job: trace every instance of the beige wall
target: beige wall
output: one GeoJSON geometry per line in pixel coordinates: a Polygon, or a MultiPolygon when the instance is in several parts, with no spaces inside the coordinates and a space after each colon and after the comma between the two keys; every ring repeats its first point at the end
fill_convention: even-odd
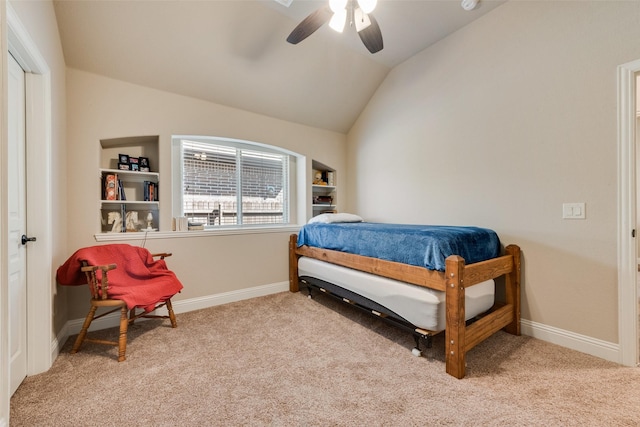
{"type": "Polygon", "coordinates": [[[618,341],[616,230],[617,188],[616,66],[640,58],[640,2],[529,2],[509,2],[392,70],[348,136],[349,209],[369,220],[440,224],[478,225],[495,229],[504,243],[518,243],[524,252],[522,318],[614,343],[618,341]],[[562,220],[562,202],[587,202],[587,220],[562,220]]]}
{"type": "MultiPolygon", "coordinates": [[[[130,84],[71,69],[64,82],[64,65],[53,9],[49,1],[11,2],[53,71],[53,113],[54,265],[60,264],[76,248],[96,243],[92,235],[97,231],[99,139],[138,135],[160,135],[161,182],[170,182],[170,135],[175,134],[219,135],[283,146],[338,169],[341,210],[352,210],[372,220],[479,225],[496,229],[505,243],[517,242],[524,250],[523,318],[617,343],[616,209],[616,66],[640,58],[640,5],[634,2],[510,2],[392,70],[349,136],[348,163],[345,158],[344,136],[130,84]],[[562,202],[586,201],[588,218],[584,221],[561,220],[562,202]]],[[[180,298],[193,298],[286,280],[286,233],[258,235],[201,237],[147,241],[151,250],[170,250],[175,254],[170,263],[187,285],[180,298]]],[[[74,288],[69,297],[71,319],[84,316],[86,294],[74,288]]],[[[54,331],[59,331],[68,317],[64,299],[56,297],[54,331]]],[[[169,186],[163,185],[161,192],[164,230],[170,222],[169,186]]]]}
{"type": "MultiPolygon", "coordinates": [[[[94,235],[99,229],[99,205],[100,184],[98,170],[101,139],[159,134],[161,222],[161,231],[169,231],[171,220],[171,136],[177,134],[221,136],[259,142],[277,146],[305,155],[309,164],[314,159],[335,168],[339,174],[345,170],[346,152],[346,136],[342,134],[316,129],[194,99],[122,82],[82,71],[67,69],[68,122],[68,180],[69,184],[68,209],[69,224],[68,243],[69,251],[95,244],[94,235]]],[[[287,250],[289,232],[275,233],[159,239],[147,240],[146,247],[153,251],[170,251],[175,255],[167,261],[186,287],[176,300],[196,298],[263,285],[288,281],[287,250]]],[[[69,303],[69,319],[84,317],[86,309],[86,289],[71,289],[69,303]]],[[[340,200],[346,199],[346,192],[340,192],[340,200]]],[[[141,244],[141,241],[127,241],[133,244],[141,244]]]]}

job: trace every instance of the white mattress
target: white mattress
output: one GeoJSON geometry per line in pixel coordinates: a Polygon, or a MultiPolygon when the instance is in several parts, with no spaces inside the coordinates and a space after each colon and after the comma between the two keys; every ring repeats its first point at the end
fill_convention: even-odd
{"type": "MultiPolygon", "coordinates": [[[[300,257],[298,264],[298,270],[299,276],[307,276],[317,278],[349,290],[376,302],[394,312],[416,326],[431,331],[438,332],[445,329],[446,319],[445,293],[427,288],[343,267],[306,257],[300,257]]],[[[465,315],[467,320],[480,314],[490,309],[494,303],[495,285],[493,279],[467,288],[465,292],[465,315]]]]}

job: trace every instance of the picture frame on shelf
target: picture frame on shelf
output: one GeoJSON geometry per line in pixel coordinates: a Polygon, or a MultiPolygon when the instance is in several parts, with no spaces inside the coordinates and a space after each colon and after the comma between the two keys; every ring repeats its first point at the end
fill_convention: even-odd
{"type": "Polygon", "coordinates": [[[149,168],[150,166],[149,162],[149,158],[145,157],[139,157],[138,159],[140,168],[147,167],[145,168],[149,168]]]}
{"type": "Polygon", "coordinates": [[[119,159],[118,163],[121,164],[129,164],[129,155],[125,154],[119,154],[119,159]]]}
{"type": "Polygon", "coordinates": [[[119,162],[118,165],[118,169],[121,170],[131,170],[131,165],[129,163],[125,163],[119,162]]]}

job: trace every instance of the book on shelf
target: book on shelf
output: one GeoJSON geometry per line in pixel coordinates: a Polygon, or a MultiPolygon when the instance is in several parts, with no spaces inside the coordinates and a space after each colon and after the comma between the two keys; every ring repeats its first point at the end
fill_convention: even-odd
{"type": "Polygon", "coordinates": [[[333,186],[335,185],[334,176],[334,172],[328,171],[327,174],[327,182],[328,186],[333,186]]]}
{"type": "Polygon", "coordinates": [[[334,199],[330,196],[313,196],[313,204],[318,205],[331,205],[334,199]]]}
{"type": "Polygon", "coordinates": [[[118,183],[118,200],[126,200],[126,197],[122,181],[118,179],[117,181],[118,183]]]}
{"type": "Polygon", "coordinates": [[[157,183],[150,181],[144,181],[144,189],[143,187],[144,193],[144,201],[158,201],[158,190],[157,183]]]}
{"type": "Polygon", "coordinates": [[[104,183],[103,185],[104,189],[103,200],[117,200],[118,192],[118,181],[117,174],[106,174],[103,179],[104,183]]]}
{"type": "Polygon", "coordinates": [[[126,232],[126,225],[125,221],[127,212],[126,207],[126,205],[122,204],[120,205],[121,213],[121,232],[126,232]]]}
{"type": "Polygon", "coordinates": [[[119,179],[118,174],[112,173],[108,173],[103,176],[103,194],[102,196],[103,200],[107,200],[111,201],[120,200],[127,201],[126,197],[123,181],[119,179]]]}

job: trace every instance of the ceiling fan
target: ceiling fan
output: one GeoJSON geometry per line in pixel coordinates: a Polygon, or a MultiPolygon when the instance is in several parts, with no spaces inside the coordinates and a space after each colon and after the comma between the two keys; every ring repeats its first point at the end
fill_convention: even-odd
{"type": "Polygon", "coordinates": [[[383,40],[380,28],[377,22],[371,13],[375,8],[378,0],[329,0],[329,4],[322,7],[313,12],[297,25],[287,38],[287,43],[296,44],[302,41],[312,34],[324,24],[328,21],[330,27],[338,32],[342,32],[347,21],[349,21],[350,26],[354,27],[366,48],[373,54],[383,49],[383,40]]]}

